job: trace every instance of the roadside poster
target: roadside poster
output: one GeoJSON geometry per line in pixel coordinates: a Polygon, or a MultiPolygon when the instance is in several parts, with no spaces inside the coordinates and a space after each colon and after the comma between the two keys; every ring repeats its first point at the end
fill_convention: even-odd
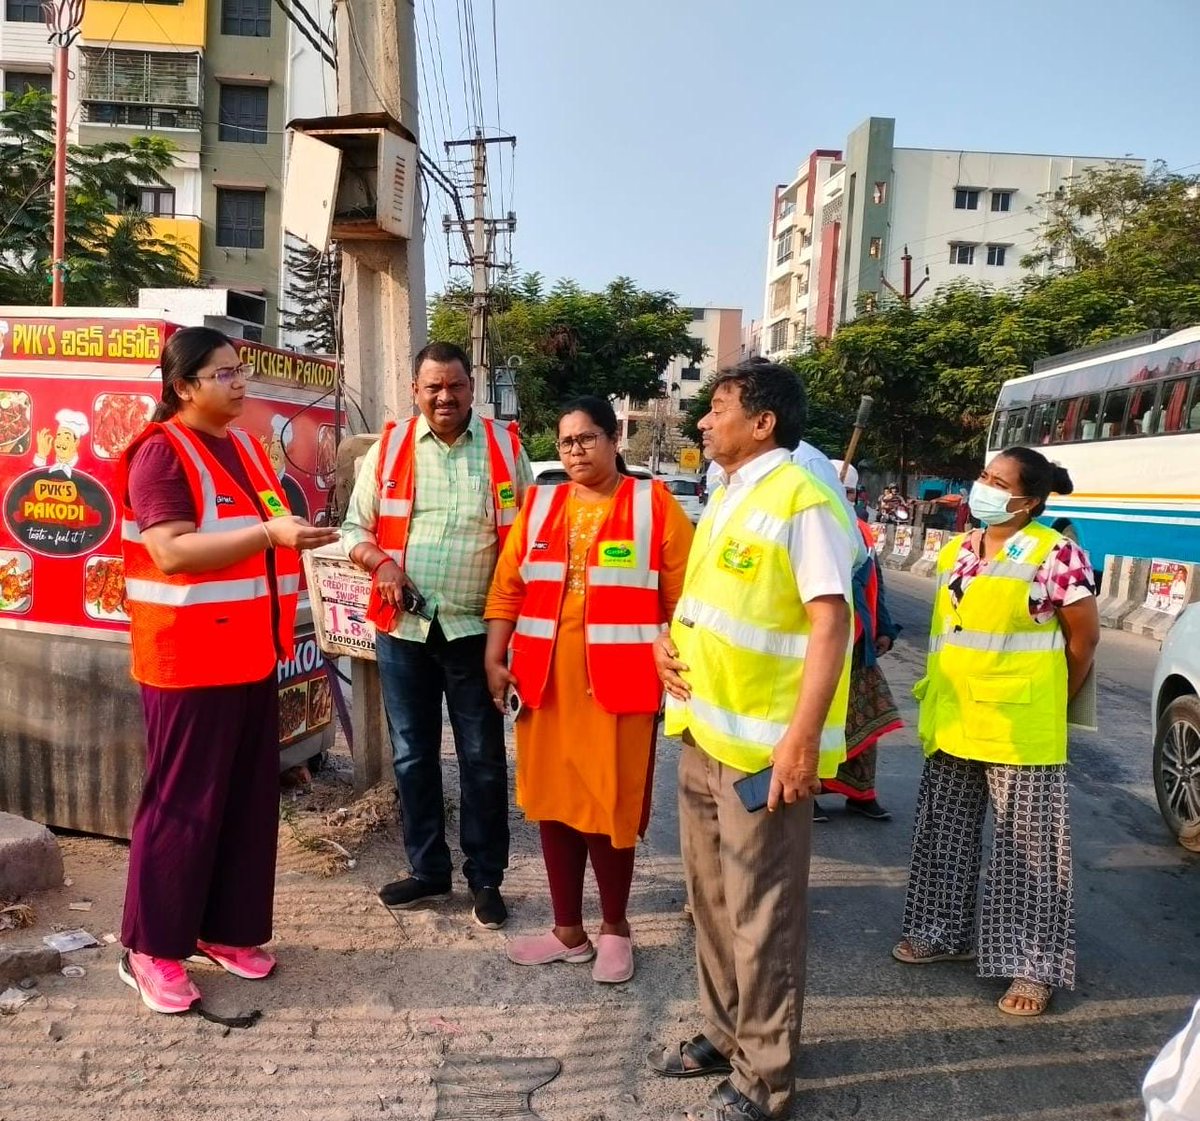
{"type": "Polygon", "coordinates": [[[874,543],[873,546],[876,555],[880,554],[885,550],[887,541],[887,527],[886,523],[876,522],[870,525],[874,543]]]}
{"type": "Polygon", "coordinates": [[[922,560],[929,561],[936,561],[939,553],[945,543],[947,531],[938,529],[926,529],[922,560]]]}
{"type": "Polygon", "coordinates": [[[1174,616],[1181,612],[1186,603],[1194,565],[1171,561],[1154,559],[1151,563],[1147,593],[1144,606],[1174,616]]]}
{"type": "Polygon", "coordinates": [[[692,447],[680,449],[678,458],[679,466],[681,471],[690,472],[698,472],[701,462],[701,454],[700,449],[692,447]]]}
{"type": "Polygon", "coordinates": [[[892,556],[907,557],[911,554],[913,543],[913,530],[911,525],[896,525],[894,543],[892,556]]]}
{"type": "Polygon", "coordinates": [[[375,627],[367,618],[372,581],[370,576],[351,561],[338,543],[303,555],[320,649],[328,656],[349,656],[375,660],[375,627]]]}

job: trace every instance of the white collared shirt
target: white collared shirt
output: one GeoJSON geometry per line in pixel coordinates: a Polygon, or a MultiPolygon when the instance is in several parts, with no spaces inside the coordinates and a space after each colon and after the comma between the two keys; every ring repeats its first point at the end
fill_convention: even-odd
{"type": "MultiPolygon", "coordinates": [[[[850,603],[852,598],[851,576],[853,553],[851,538],[826,503],[803,510],[792,519],[789,529],[788,550],[802,602],[826,595],[840,595],[850,603]]],[[[763,479],[779,466],[790,461],[792,455],[787,449],[776,448],[752,459],[730,474],[720,471],[718,488],[709,500],[702,522],[710,522],[710,533],[713,538],[719,536],[733,514],[763,479]]]]}

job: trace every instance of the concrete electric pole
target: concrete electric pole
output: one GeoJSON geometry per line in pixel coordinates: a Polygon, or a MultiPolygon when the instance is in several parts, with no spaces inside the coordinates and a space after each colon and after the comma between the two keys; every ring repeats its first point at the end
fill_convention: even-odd
{"type": "MultiPolygon", "coordinates": [[[[413,357],[425,343],[427,334],[424,275],[424,231],[418,178],[413,231],[410,239],[343,241],[343,355],[347,390],[361,406],[369,431],[379,432],[386,420],[411,416],[415,410],[411,389],[413,357]]],[[[413,0],[337,0],[337,98],[339,115],[385,112],[397,120],[419,141],[415,15],[413,0]]]]}
{"type": "Polygon", "coordinates": [[[925,276],[915,289],[912,286],[912,257],[906,244],[901,258],[903,269],[903,291],[896,289],[885,277],[881,276],[881,283],[902,300],[906,307],[910,305],[913,298],[928,283],[930,278],[928,265],[925,271],[925,276]]]}
{"type": "Polygon", "coordinates": [[[487,147],[492,144],[506,143],[515,145],[516,138],[512,136],[486,137],[477,129],[472,140],[446,142],[446,150],[469,145],[473,151],[473,213],[470,220],[445,218],[446,230],[458,226],[469,249],[470,259],[464,262],[450,262],[470,267],[472,276],[471,332],[471,356],[475,406],[484,415],[495,415],[495,397],[487,344],[487,329],[491,299],[491,274],[497,263],[494,254],[497,233],[515,231],[516,215],[510,211],[504,218],[495,219],[487,217],[487,147]]]}

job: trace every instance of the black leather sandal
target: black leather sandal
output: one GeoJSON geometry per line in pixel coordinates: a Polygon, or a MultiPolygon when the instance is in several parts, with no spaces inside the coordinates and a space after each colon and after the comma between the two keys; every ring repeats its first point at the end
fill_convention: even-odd
{"type": "Polygon", "coordinates": [[[647,1062],[655,1072],[665,1077],[687,1078],[731,1073],[732,1068],[728,1058],[716,1049],[702,1032],[688,1041],[683,1041],[674,1046],[664,1045],[648,1055],[647,1062]]]}

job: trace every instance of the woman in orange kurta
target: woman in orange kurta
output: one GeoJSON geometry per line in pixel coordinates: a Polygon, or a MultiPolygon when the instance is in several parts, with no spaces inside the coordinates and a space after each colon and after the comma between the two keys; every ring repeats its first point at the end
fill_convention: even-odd
{"type": "MultiPolygon", "coordinates": [[[[559,418],[559,453],[570,478],[564,516],[545,528],[566,535],[566,543],[554,542],[553,554],[567,556],[566,577],[555,626],[549,669],[537,706],[526,704],[517,719],[517,799],[528,819],[539,823],[555,919],[552,932],[515,938],[508,946],[509,959],[520,965],[591,961],[596,981],[619,984],[633,975],[632,941],[626,911],[631,885],[636,841],[648,822],[656,716],[650,712],[619,714],[607,711],[595,697],[589,677],[584,618],[589,596],[588,559],[613,515],[614,497],[625,479],[617,449],[617,420],[609,402],[588,396],[568,404],[559,418]],[[582,924],[583,878],[589,856],[599,889],[603,920],[595,947],[582,924]]],[[[485,663],[493,697],[502,709],[508,688],[521,692],[521,683],[508,668],[507,652],[519,618],[528,617],[527,588],[521,573],[528,520],[536,492],[531,492],[500,556],[485,615],[490,627],[485,663]]],[[[655,483],[652,494],[654,533],[658,534],[658,623],[669,621],[681,592],[693,528],[678,504],[664,488],[655,483]]],[[[631,660],[629,673],[651,675],[641,686],[659,689],[652,662],[631,660]]],[[[547,551],[530,558],[552,555],[545,541],[534,543],[547,551]]]]}

